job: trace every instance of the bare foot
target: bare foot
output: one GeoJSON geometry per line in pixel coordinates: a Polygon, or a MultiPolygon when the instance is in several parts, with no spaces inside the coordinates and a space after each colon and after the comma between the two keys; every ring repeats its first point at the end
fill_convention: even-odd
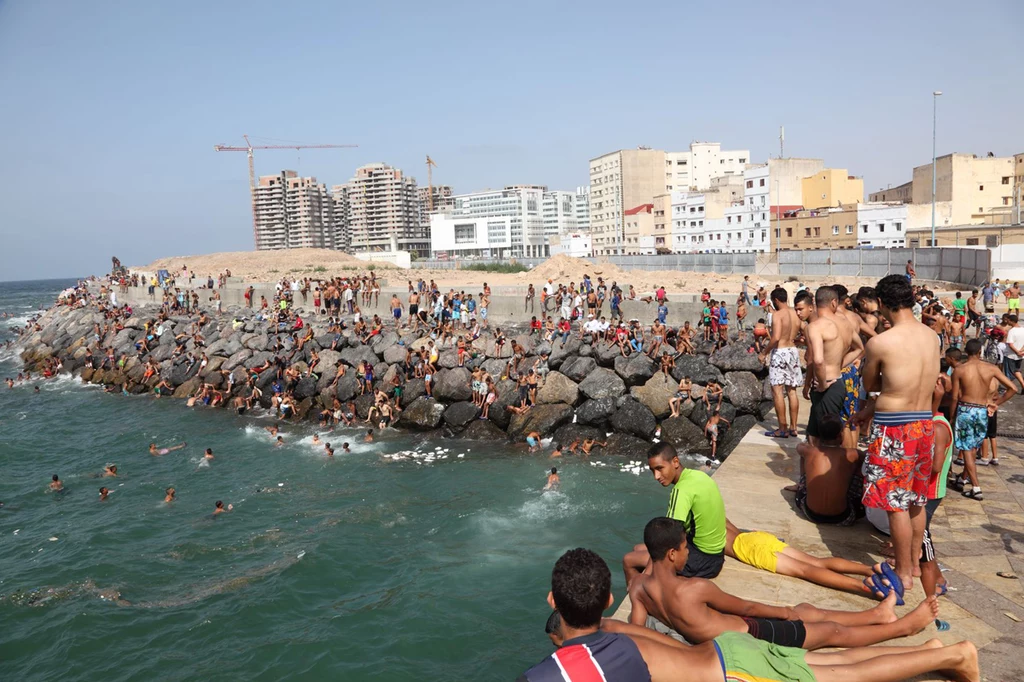
{"type": "Polygon", "coordinates": [[[785,491],[793,492],[797,492],[799,488],[797,484],[794,484],[786,486],[782,489],[785,491]]]}
{"type": "Polygon", "coordinates": [[[923,630],[926,626],[937,618],[939,610],[937,599],[932,595],[927,598],[918,605],[913,611],[902,618],[901,622],[906,626],[908,635],[917,633],[923,630]]]}
{"type": "Polygon", "coordinates": [[[880,546],[879,551],[882,555],[891,558],[895,557],[893,546],[891,542],[883,542],[880,546]]]}
{"type": "Polygon", "coordinates": [[[977,650],[974,644],[968,641],[964,641],[947,647],[963,657],[955,667],[938,671],[949,678],[958,682],[981,682],[981,677],[978,662],[978,657],[977,650]]]}
{"type": "Polygon", "coordinates": [[[885,624],[894,622],[898,620],[895,610],[897,596],[894,590],[890,590],[888,595],[876,606],[872,610],[876,615],[878,619],[876,623],[881,624],[885,624]]]}

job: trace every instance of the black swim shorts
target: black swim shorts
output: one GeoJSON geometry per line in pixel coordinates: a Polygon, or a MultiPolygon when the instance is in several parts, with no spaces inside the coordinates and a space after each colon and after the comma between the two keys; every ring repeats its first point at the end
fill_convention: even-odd
{"type": "Polygon", "coordinates": [[[824,392],[814,391],[810,393],[811,406],[806,429],[806,434],[810,437],[820,437],[819,424],[822,418],[827,415],[841,415],[846,395],[845,384],[840,380],[835,380],[824,392]]]}
{"type": "Polygon", "coordinates": [[[686,577],[692,577],[712,579],[718,576],[724,564],[724,552],[713,554],[707,554],[698,549],[690,539],[688,543],[689,555],[683,570],[679,575],[686,577]]]}
{"type": "Polygon", "coordinates": [[[805,624],[799,620],[792,621],[768,618],[755,618],[743,617],[744,622],[748,625],[748,633],[756,639],[768,642],[776,645],[799,648],[803,648],[806,636],[805,624]]]}

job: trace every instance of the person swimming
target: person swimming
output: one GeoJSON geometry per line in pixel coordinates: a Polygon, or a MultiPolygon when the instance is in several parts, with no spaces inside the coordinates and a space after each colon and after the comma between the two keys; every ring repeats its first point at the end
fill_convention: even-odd
{"type": "Polygon", "coordinates": [[[372,429],[368,429],[366,436],[364,438],[364,442],[373,442],[374,438],[373,435],[373,431],[372,429]]]}
{"type": "Polygon", "coordinates": [[[342,446],[342,449],[344,453],[351,453],[350,447],[348,442],[344,442],[342,446]]]}
{"type": "Polygon", "coordinates": [[[168,503],[172,502],[176,500],[176,490],[172,487],[168,487],[165,491],[165,495],[164,502],[168,503]]]}
{"type": "Polygon", "coordinates": [[[207,448],[204,453],[203,458],[205,460],[212,460],[215,458],[211,448],[207,448]]]}
{"type": "Polygon", "coordinates": [[[218,500],[215,504],[215,509],[213,513],[214,516],[223,513],[233,510],[233,505],[229,503],[226,507],[222,501],[218,500]]]}
{"type": "Polygon", "coordinates": [[[185,441],[180,444],[164,448],[158,448],[156,443],[150,443],[149,452],[152,455],[157,456],[169,454],[170,452],[184,448],[187,444],[185,441]]]}
{"type": "Polygon", "coordinates": [[[315,445],[319,445],[321,441],[320,442],[320,438],[318,434],[314,434],[312,438],[312,444],[315,445]]]}
{"type": "Polygon", "coordinates": [[[117,465],[107,465],[101,475],[103,477],[117,477],[117,465]]]}
{"type": "Polygon", "coordinates": [[[54,474],[51,481],[49,485],[49,489],[55,491],[63,491],[63,484],[60,480],[58,475],[54,474]]]}
{"type": "Polygon", "coordinates": [[[109,495],[109,491],[107,487],[99,487],[99,500],[104,501],[108,499],[109,495]]]}
{"type": "Polygon", "coordinates": [[[560,485],[560,479],[556,468],[552,467],[548,476],[546,484],[543,489],[545,491],[557,491],[560,485]]]}
{"type": "Polygon", "coordinates": [[[283,437],[282,436],[278,436],[276,442],[274,443],[275,447],[280,447],[284,445],[283,437]]]}

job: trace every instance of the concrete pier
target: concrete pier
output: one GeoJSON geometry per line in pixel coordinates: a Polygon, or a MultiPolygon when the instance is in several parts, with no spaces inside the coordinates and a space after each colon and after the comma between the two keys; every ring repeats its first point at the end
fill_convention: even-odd
{"type": "MultiPolygon", "coordinates": [[[[979,503],[950,490],[931,524],[939,560],[951,589],[940,601],[940,618],[950,624],[950,630],[939,633],[933,624],[916,636],[887,642],[891,645],[918,644],[935,637],[948,644],[967,639],[979,648],[983,680],[998,681],[1024,680],[1024,516],[1024,444],[1000,438],[1000,467],[979,467],[985,499],[979,503]],[[997,576],[999,572],[1021,576],[1021,580],[997,576]]],[[[804,519],[794,508],[793,494],[782,489],[798,479],[797,439],[770,440],[762,433],[777,426],[773,416],[751,429],[715,474],[730,520],[741,528],[770,531],[794,547],[816,556],[833,555],[869,564],[885,560],[878,550],[887,539],[864,519],[851,527],[818,526],[804,519]]],[[[715,582],[726,591],[741,597],[775,605],[790,605],[805,602],[827,609],[860,610],[872,606],[869,599],[824,588],[798,579],[767,573],[726,557],[725,569],[715,582]]],[[[897,613],[906,613],[924,598],[919,582],[897,613]]],[[[629,604],[625,598],[613,617],[628,620],[629,604]]],[[[801,434],[810,404],[801,403],[801,434]]],[[[940,680],[945,678],[927,675],[914,680],[940,680]]]]}

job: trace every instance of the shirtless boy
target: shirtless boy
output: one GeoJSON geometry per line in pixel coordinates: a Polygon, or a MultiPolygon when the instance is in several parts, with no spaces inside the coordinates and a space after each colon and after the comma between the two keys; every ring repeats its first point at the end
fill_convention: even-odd
{"type": "Polygon", "coordinates": [[[856,679],[877,682],[896,682],[928,672],[943,671],[961,682],[980,682],[976,647],[965,641],[945,648],[937,639],[915,647],[887,647],[855,648],[833,653],[808,652],[784,647],[771,647],[743,633],[727,632],[706,643],[689,648],[649,629],[610,620],[601,621],[601,614],[613,604],[610,570],[600,556],[590,550],[579,548],[568,551],[555,563],[547,600],[558,616],[555,629],[550,636],[559,649],[519,677],[519,682],[563,682],[567,679],[602,679],[611,682],[646,680],[653,682],[721,682],[725,679],[796,680],[803,682],[849,682],[856,679]]]}
{"type": "Polygon", "coordinates": [[[862,513],[861,496],[863,492],[863,479],[860,475],[861,455],[856,448],[845,447],[843,443],[844,428],[839,415],[825,415],[820,421],[817,443],[803,442],[797,445],[797,452],[801,459],[801,476],[797,488],[795,500],[797,506],[808,520],[820,524],[852,525],[862,513]]]}
{"type": "Polygon", "coordinates": [[[680,633],[691,643],[702,643],[713,639],[728,631],[748,633],[755,638],[774,644],[811,650],[836,646],[864,646],[920,632],[937,617],[938,603],[934,596],[928,598],[909,614],[898,620],[895,615],[895,596],[892,592],[881,604],[860,613],[819,609],[809,604],[776,607],[745,600],[726,593],[709,580],[677,576],[677,569],[685,565],[688,553],[684,524],[674,519],[658,516],[645,526],[644,538],[653,563],[651,573],[638,576],[628,587],[631,606],[630,623],[637,625],[646,624],[648,614],[680,633]]]}
{"type": "Polygon", "coordinates": [[[964,473],[972,486],[967,490],[965,481],[963,496],[977,500],[983,499],[976,468],[977,450],[987,435],[990,416],[995,414],[999,406],[1017,394],[1017,387],[997,366],[981,360],[982,342],[973,338],[965,344],[966,360],[952,372],[952,409],[955,416],[954,437],[955,447],[961,451],[964,461],[964,473]],[[990,386],[993,379],[1008,389],[1002,395],[992,398],[990,386]]]}
{"type": "Polygon", "coordinates": [[[158,448],[155,443],[150,443],[149,448],[149,452],[151,455],[158,456],[165,455],[173,451],[186,447],[187,443],[183,442],[180,444],[164,448],[158,448]]]}
{"type": "Polygon", "coordinates": [[[557,468],[552,467],[548,476],[547,481],[543,489],[545,491],[557,491],[560,484],[559,476],[557,472],[557,468]]]}
{"type": "Polygon", "coordinates": [[[772,387],[773,400],[779,427],[767,433],[768,437],[783,438],[797,435],[796,426],[798,422],[799,400],[796,389],[803,385],[803,375],[800,365],[799,353],[795,345],[795,339],[800,329],[800,323],[794,311],[788,305],[788,293],[782,287],[776,287],[771,293],[770,298],[775,312],[772,317],[770,343],[759,353],[759,359],[762,363],[768,357],[769,380],[772,387]],[[785,392],[789,392],[789,420],[787,421],[785,392]]]}
{"type": "Polygon", "coordinates": [[[888,515],[896,562],[895,570],[905,589],[910,589],[918,563],[915,554],[923,540],[925,525],[924,507],[933,458],[934,434],[931,405],[933,392],[939,372],[939,348],[933,332],[913,316],[914,296],[908,279],[892,274],[880,280],[875,290],[879,300],[879,311],[891,327],[867,341],[863,376],[865,388],[869,393],[867,404],[856,416],[855,421],[862,426],[874,421],[872,440],[864,467],[865,487],[863,502],[865,506],[884,510],[888,515]]]}
{"type": "Polygon", "coordinates": [[[842,415],[847,395],[847,389],[843,376],[844,370],[860,359],[863,354],[863,344],[854,327],[841,315],[837,314],[839,300],[837,292],[832,286],[821,286],[815,293],[816,317],[807,325],[806,334],[808,346],[808,381],[811,385],[810,397],[811,405],[806,431],[809,441],[814,445],[820,436],[819,424],[826,415],[842,415]]]}
{"type": "Polygon", "coordinates": [[[680,410],[682,403],[690,399],[690,393],[692,389],[692,382],[689,376],[684,376],[679,382],[677,389],[673,397],[669,399],[669,404],[671,411],[671,417],[676,417],[680,416],[680,410]]]}

